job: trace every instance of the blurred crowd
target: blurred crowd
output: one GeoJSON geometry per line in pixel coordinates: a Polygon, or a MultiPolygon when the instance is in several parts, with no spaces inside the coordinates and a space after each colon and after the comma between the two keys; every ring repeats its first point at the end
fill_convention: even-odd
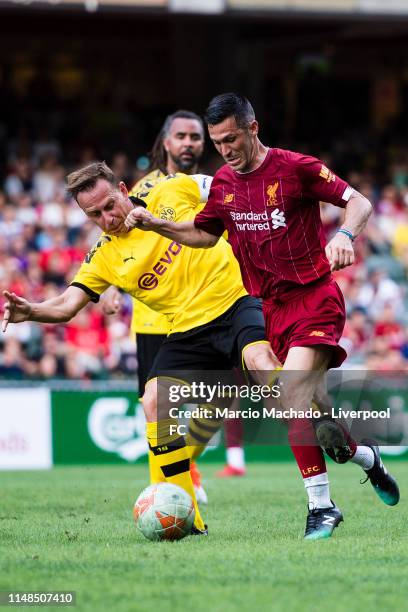
{"type": "MultiPolygon", "coordinates": [[[[342,342],[350,357],[344,366],[383,370],[408,370],[408,236],[408,151],[401,150],[379,179],[373,171],[354,171],[342,176],[374,203],[375,211],[365,232],[355,243],[357,258],[356,265],[335,274],[346,298],[348,318],[342,342]]],[[[11,153],[6,174],[0,189],[0,290],[8,289],[32,301],[40,301],[55,296],[69,284],[88,250],[97,240],[99,231],[65,193],[64,177],[72,168],[61,163],[61,152],[57,143],[50,141],[37,143],[28,154],[11,153]]],[[[130,332],[131,300],[126,298],[120,315],[105,317],[100,304],[91,304],[66,325],[41,325],[30,322],[10,326],[7,332],[0,335],[0,377],[18,379],[48,379],[52,378],[101,379],[132,376],[136,371],[135,342],[130,332]]],[[[146,172],[147,159],[132,160],[126,153],[117,152],[108,161],[118,177],[130,187],[146,172]]],[[[328,239],[341,222],[342,210],[331,205],[322,204],[322,216],[328,239]]],[[[94,159],[96,153],[85,147],[79,156],[76,168],[94,159]]],[[[220,160],[210,159],[202,171],[213,174],[220,160]]]]}
{"type": "MultiPolygon", "coordinates": [[[[74,201],[67,197],[64,184],[65,174],[71,169],[60,165],[60,151],[50,143],[48,147],[40,147],[32,157],[17,155],[10,165],[0,193],[0,288],[13,291],[31,301],[41,301],[57,295],[69,284],[88,251],[98,239],[100,230],[89,221],[74,201]]],[[[6,333],[1,335],[0,374],[1,378],[48,379],[53,378],[100,379],[112,376],[127,377],[136,372],[135,344],[130,335],[131,300],[126,298],[120,316],[105,317],[100,304],[91,304],[66,325],[42,325],[30,322],[10,326],[6,333]]],[[[133,169],[126,155],[118,152],[109,162],[119,178],[130,184],[139,178],[144,169],[133,169]]],[[[84,148],[78,167],[94,158],[93,152],[84,148]]]]}

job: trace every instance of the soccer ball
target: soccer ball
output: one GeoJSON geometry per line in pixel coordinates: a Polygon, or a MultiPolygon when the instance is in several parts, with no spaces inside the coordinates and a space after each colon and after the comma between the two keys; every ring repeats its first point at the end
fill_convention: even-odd
{"type": "Polygon", "coordinates": [[[179,540],[190,534],[194,522],[195,512],[193,502],[189,494],[180,487],[166,482],[150,485],[142,491],[134,505],[133,514],[137,527],[147,539],[155,541],[164,540],[179,540]]]}

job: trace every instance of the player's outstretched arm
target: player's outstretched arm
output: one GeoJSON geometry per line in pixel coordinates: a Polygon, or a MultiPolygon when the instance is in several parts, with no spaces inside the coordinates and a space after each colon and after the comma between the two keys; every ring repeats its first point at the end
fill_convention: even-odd
{"type": "Polygon", "coordinates": [[[197,248],[207,248],[212,247],[218,242],[219,237],[196,228],[193,221],[178,223],[157,218],[144,208],[138,207],[131,211],[125,220],[125,224],[128,229],[137,228],[146,231],[153,231],[165,237],[190,247],[197,248]]]}
{"type": "Polygon", "coordinates": [[[326,246],[326,255],[329,261],[332,271],[339,270],[353,264],[355,259],[352,241],[359,235],[366,225],[372,210],[372,206],[369,200],[355,190],[347,203],[344,222],[335,235],[326,246]]]}
{"type": "Polygon", "coordinates": [[[6,299],[2,324],[2,329],[5,333],[9,323],[19,323],[25,321],[33,321],[47,323],[58,323],[67,322],[90,301],[90,297],[81,289],[70,285],[60,296],[50,299],[40,303],[31,303],[26,299],[8,291],[3,291],[3,294],[6,299]]]}

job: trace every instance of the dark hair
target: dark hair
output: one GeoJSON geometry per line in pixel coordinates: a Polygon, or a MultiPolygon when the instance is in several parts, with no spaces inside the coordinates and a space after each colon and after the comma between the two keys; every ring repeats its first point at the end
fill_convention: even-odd
{"type": "Polygon", "coordinates": [[[179,110],[167,116],[161,129],[157,136],[149,156],[150,160],[149,171],[156,169],[160,169],[165,174],[167,174],[167,153],[164,147],[163,142],[169,133],[174,120],[179,118],[184,119],[189,119],[198,121],[202,129],[204,135],[204,126],[203,121],[200,116],[193,112],[184,110],[179,110]]]}
{"type": "Polygon", "coordinates": [[[66,179],[66,185],[67,191],[73,198],[77,199],[78,194],[83,191],[87,191],[93,189],[99,179],[103,179],[114,185],[118,184],[116,178],[113,172],[104,161],[102,162],[93,162],[84,167],[69,174],[66,179]]]}
{"type": "Polygon", "coordinates": [[[247,98],[237,93],[224,93],[213,98],[210,102],[205,114],[205,120],[208,125],[216,125],[230,117],[234,117],[237,125],[240,128],[247,128],[251,122],[255,120],[255,115],[253,107],[247,98]]]}

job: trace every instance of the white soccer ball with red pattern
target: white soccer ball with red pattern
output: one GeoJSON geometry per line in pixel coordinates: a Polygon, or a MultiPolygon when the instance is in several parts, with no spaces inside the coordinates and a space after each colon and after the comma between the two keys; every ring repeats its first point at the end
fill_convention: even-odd
{"type": "Polygon", "coordinates": [[[178,486],[166,482],[151,485],[142,491],[134,505],[133,514],[137,527],[147,539],[155,541],[162,540],[179,540],[190,534],[195,519],[195,511],[192,499],[188,493],[178,486]]]}

